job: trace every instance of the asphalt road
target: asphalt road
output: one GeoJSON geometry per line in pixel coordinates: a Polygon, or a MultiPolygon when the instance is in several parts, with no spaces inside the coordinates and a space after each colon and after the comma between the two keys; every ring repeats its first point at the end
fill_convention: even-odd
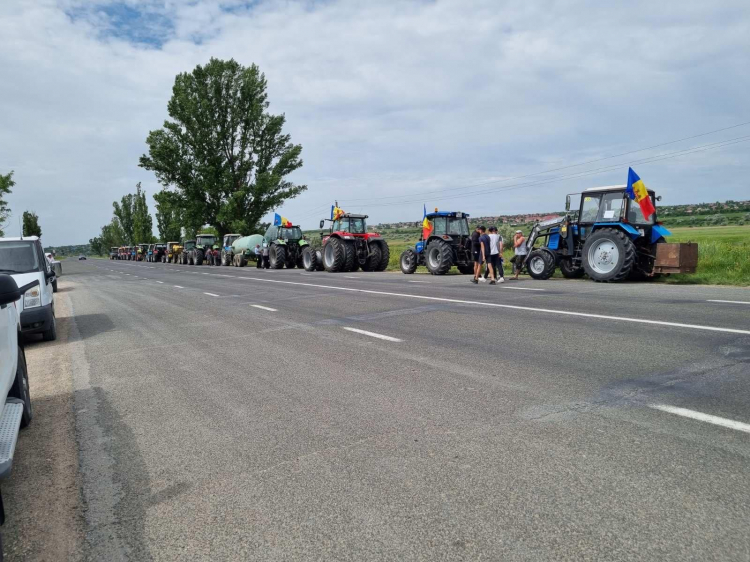
{"type": "Polygon", "coordinates": [[[94,560],[750,560],[750,289],[644,284],[605,285],[584,281],[518,281],[496,286],[470,284],[467,277],[378,273],[332,274],[90,260],[66,263],[61,285],[73,311],[72,342],[80,347],[71,359],[87,558],[94,560]]]}

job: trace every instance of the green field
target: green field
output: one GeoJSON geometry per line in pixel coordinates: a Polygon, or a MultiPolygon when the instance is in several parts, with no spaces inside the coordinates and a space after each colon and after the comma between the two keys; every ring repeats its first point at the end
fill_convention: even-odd
{"type": "MultiPolygon", "coordinates": [[[[716,226],[714,227],[690,227],[670,228],[672,235],[667,241],[674,242],[696,242],[699,246],[699,261],[696,273],[691,275],[684,274],[661,277],[660,282],[680,284],[705,284],[750,286],[750,226],[716,226]]],[[[407,233],[403,232],[393,235],[389,232],[385,233],[391,252],[388,270],[399,271],[399,256],[406,247],[411,246],[418,240],[418,230],[407,233]]],[[[426,268],[421,267],[416,271],[426,273],[426,268]]],[[[554,276],[562,277],[558,270],[554,276]]],[[[510,258],[511,254],[506,251],[506,258],[510,258]]]]}

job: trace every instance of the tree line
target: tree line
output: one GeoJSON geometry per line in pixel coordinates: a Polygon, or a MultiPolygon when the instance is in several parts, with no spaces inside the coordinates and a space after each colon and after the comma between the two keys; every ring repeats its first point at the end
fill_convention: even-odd
{"type": "MultiPolygon", "coordinates": [[[[0,237],[4,237],[5,233],[3,229],[4,224],[11,215],[10,207],[4,197],[12,193],[12,189],[15,185],[13,178],[13,173],[12,169],[7,175],[0,174],[0,237]]],[[[42,231],[39,222],[39,217],[35,212],[29,211],[24,211],[22,215],[22,236],[36,236],[41,237],[42,231]]]]}
{"type": "MultiPolygon", "coordinates": [[[[306,190],[307,186],[293,183],[287,176],[302,166],[301,145],[292,143],[290,135],[283,132],[286,121],[284,114],[270,114],[266,78],[255,64],[246,67],[234,61],[211,58],[207,64],[177,75],[167,109],[169,117],[160,128],[149,132],[146,139],[149,152],[140,157],[139,166],[154,173],[162,189],[153,196],[156,206],[156,223],[160,240],[165,242],[190,237],[208,225],[219,237],[231,232],[248,235],[260,231],[266,224],[260,223],[263,216],[306,190]]],[[[110,247],[154,242],[152,221],[146,205],[145,194],[138,185],[137,193],[127,195],[114,204],[113,218],[90,243],[95,253],[107,253],[110,247]]]]}

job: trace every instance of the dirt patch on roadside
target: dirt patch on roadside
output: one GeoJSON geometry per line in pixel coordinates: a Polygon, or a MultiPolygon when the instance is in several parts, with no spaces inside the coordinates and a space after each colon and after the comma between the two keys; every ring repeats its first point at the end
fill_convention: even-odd
{"type": "Polygon", "coordinates": [[[26,345],[30,390],[34,417],[30,426],[21,431],[15,455],[12,475],[2,486],[7,522],[1,529],[6,560],[43,561],[77,561],[83,559],[84,532],[73,404],[73,377],[70,354],[67,344],[69,337],[71,311],[69,296],[59,293],[55,299],[56,316],[58,320],[57,341],[46,343],[34,340],[26,345]]]}

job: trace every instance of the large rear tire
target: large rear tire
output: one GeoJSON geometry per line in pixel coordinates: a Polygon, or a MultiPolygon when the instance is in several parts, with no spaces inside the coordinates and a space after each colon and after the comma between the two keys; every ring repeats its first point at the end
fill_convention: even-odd
{"type": "Polygon", "coordinates": [[[347,254],[345,245],[343,241],[337,238],[330,238],[327,242],[322,251],[325,270],[329,272],[338,272],[345,271],[344,266],[345,268],[347,254]]]}
{"type": "Polygon", "coordinates": [[[425,250],[425,259],[426,265],[431,274],[436,275],[444,275],[449,271],[452,265],[452,252],[450,246],[445,242],[441,240],[434,240],[428,244],[425,250]]]}
{"type": "Polygon", "coordinates": [[[555,261],[553,256],[547,251],[538,249],[531,252],[528,257],[526,264],[529,274],[533,279],[540,280],[544,280],[548,279],[553,275],[555,267],[555,261]]]}
{"type": "Polygon", "coordinates": [[[311,247],[307,247],[303,249],[301,258],[303,267],[305,271],[310,272],[317,271],[318,266],[316,253],[311,247]]]}
{"type": "Polygon", "coordinates": [[[317,271],[323,271],[325,270],[323,258],[323,253],[322,249],[316,249],[315,248],[314,253],[316,257],[316,265],[317,271]]]}
{"type": "Polygon", "coordinates": [[[417,268],[417,255],[414,249],[408,248],[402,252],[399,260],[400,266],[402,273],[407,274],[414,274],[417,268]]]}
{"type": "Polygon", "coordinates": [[[583,266],[587,275],[593,280],[599,282],[617,282],[627,279],[630,274],[634,264],[636,256],[635,246],[630,238],[620,230],[609,228],[603,228],[596,231],[587,238],[582,250],[583,266]]]}
{"type": "Polygon", "coordinates": [[[584,267],[576,267],[572,265],[572,261],[569,259],[562,259],[559,264],[560,270],[563,276],[568,279],[575,279],[583,277],[585,273],[584,267]]]}
{"type": "Polygon", "coordinates": [[[273,244],[269,250],[270,268],[273,269],[280,269],[284,267],[286,260],[286,248],[280,245],[273,244]]]}
{"type": "Polygon", "coordinates": [[[384,241],[380,241],[381,256],[381,260],[379,265],[377,266],[376,271],[385,271],[390,263],[390,250],[388,244],[384,241]]]}
{"type": "Polygon", "coordinates": [[[379,265],[382,259],[382,252],[381,248],[379,244],[370,244],[369,248],[370,252],[365,262],[362,266],[362,270],[366,272],[375,271],[379,265]]]}
{"type": "Polygon", "coordinates": [[[358,266],[356,259],[356,250],[354,242],[348,241],[343,242],[346,254],[344,267],[343,271],[348,272],[352,272],[357,270],[358,266]],[[355,269],[355,265],[357,266],[355,269]]]}

